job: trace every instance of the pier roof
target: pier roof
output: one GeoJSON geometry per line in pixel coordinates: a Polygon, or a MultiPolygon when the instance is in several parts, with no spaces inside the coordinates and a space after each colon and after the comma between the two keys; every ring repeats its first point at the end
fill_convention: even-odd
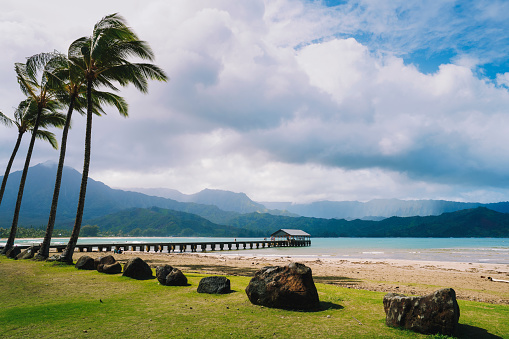
{"type": "Polygon", "coordinates": [[[280,229],[272,234],[271,236],[280,236],[284,235],[295,236],[300,236],[311,237],[309,236],[311,235],[304,231],[295,229],[280,229]]]}

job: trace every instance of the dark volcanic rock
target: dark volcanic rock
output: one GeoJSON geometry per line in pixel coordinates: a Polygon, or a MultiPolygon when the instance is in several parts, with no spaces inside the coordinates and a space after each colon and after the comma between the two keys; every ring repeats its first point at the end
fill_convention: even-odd
{"type": "Polygon", "coordinates": [[[120,263],[115,260],[113,256],[109,255],[107,256],[99,257],[94,260],[94,265],[98,272],[110,274],[114,274],[121,273],[122,271],[122,267],[120,263]]]}
{"type": "Polygon", "coordinates": [[[94,259],[86,255],[84,255],[78,259],[75,265],[75,268],[79,269],[88,270],[94,270],[95,268],[94,259]]]}
{"type": "Polygon", "coordinates": [[[170,286],[187,286],[187,279],[183,273],[179,269],[175,268],[167,275],[165,285],[170,286]]]}
{"type": "Polygon", "coordinates": [[[160,284],[164,285],[166,284],[166,278],[168,275],[173,269],[174,268],[170,265],[167,264],[163,266],[157,266],[156,269],[156,277],[160,284]]]}
{"type": "Polygon", "coordinates": [[[8,250],[5,254],[7,258],[16,259],[17,259],[17,257],[21,252],[20,248],[19,248],[15,246],[8,250]]]}
{"type": "Polygon", "coordinates": [[[98,272],[100,272],[108,274],[117,274],[122,272],[122,267],[120,263],[118,262],[116,262],[112,264],[100,264],[97,269],[98,272]]]}
{"type": "Polygon", "coordinates": [[[34,257],[35,253],[35,251],[33,247],[29,247],[21,252],[21,253],[16,256],[16,259],[31,259],[34,257]]]}
{"type": "Polygon", "coordinates": [[[55,254],[51,256],[47,259],[47,261],[52,262],[59,261],[59,260],[61,256],[62,255],[56,254],[55,254]]]}
{"type": "Polygon", "coordinates": [[[310,268],[302,264],[296,263],[291,263],[287,266],[267,266],[258,271],[251,280],[245,291],[249,299],[253,304],[276,308],[306,310],[319,308],[319,298],[312,276],[312,272],[310,268]]]}
{"type": "Polygon", "coordinates": [[[420,297],[416,296],[406,296],[399,294],[390,293],[384,296],[383,303],[386,316],[386,325],[393,327],[400,327],[424,334],[441,334],[451,336],[454,334],[460,317],[460,311],[456,299],[456,295],[454,290],[450,288],[445,288],[425,296],[420,297]]]}
{"type": "Polygon", "coordinates": [[[145,261],[138,257],[128,259],[128,262],[124,265],[123,276],[125,276],[140,280],[150,279],[153,277],[151,268],[145,261]]]}
{"type": "Polygon", "coordinates": [[[94,263],[95,270],[96,269],[98,269],[98,266],[108,264],[108,265],[113,264],[117,261],[115,259],[112,255],[108,255],[106,256],[101,256],[97,258],[95,258],[94,263]]]}
{"type": "Polygon", "coordinates": [[[198,293],[219,294],[226,294],[231,292],[230,285],[230,280],[225,277],[219,276],[212,276],[206,277],[201,279],[197,290],[198,293]]]}

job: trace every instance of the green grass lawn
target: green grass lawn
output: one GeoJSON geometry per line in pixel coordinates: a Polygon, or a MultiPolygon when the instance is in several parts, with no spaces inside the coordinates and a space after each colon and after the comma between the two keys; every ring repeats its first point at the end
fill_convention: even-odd
{"type": "MultiPolygon", "coordinates": [[[[382,300],[384,293],[351,289],[317,283],[322,309],[312,312],[301,312],[266,308],[250,304],[244,290],[251,278],[238,276],[230,276],[233,293],[222,295],[200,294],[196,292],[199,281],[205,275],[185,273],[191,286],[181,287],[169,287],[160,285],[156,279],[139,281],[117,275],[108,275],[92,271],[80,271],[71,266],[64,266],[27,260],[19,261],[9,260],[2,256],[0,262],[0,338],[170,338],[174,337],[193,338],[406,338],[446,338],[441,336],[427,336],[386,326],[382,300]]],[[[509,306],[465,301],[460,301],[460,326],[457,336],[461,338],[509,338],[509,306]]]]}

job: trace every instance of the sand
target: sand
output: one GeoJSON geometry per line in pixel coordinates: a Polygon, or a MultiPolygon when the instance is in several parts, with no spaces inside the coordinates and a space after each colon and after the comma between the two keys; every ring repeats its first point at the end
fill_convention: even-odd
{"type": "Polygon", "coordinates": [[[444,262],[434,262],[394,260],[371,261],[351,259],[347,260],[321,259],[313,259],[282,257],[247,256],[222,252],[194,253],[162,253],[132,252],[128,251],[121,254],[106,252],[75,253],[74,260],[85,254],[94,257],[111,254],[119,261],[123,263],[133,257],[139,257],[143,259],[153,267],[164,264],[169,264],[180,269],[184,272],[229,275],[253,276],[256,271],[262,267],[271,265],[280,266],[296,261],[311,267],[315,282],[319,282],[338,285],[343,287],[385,292],[392,292],[410,295],[424,295],[441,288],[453,288],[456,292],[458,299],[478,301],[496,304],[502,304],[509,305],[509,264],[491,264],[444,262]]]}

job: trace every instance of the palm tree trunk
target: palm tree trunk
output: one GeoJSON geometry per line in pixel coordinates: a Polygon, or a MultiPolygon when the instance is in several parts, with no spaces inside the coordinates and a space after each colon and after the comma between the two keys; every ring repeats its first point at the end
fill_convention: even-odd
{"type": "Polygon", "coordinates": [[[69,241],[59,260],[63,262],[72,263],[73,259],[72,259],[75,247],[77,243],[81,227],[82,220],[85,203],[86,192],[90,162],[91,150],[92,117],[92,99],[91,97],[92,81],[88,79],[87,84],[87,122],[86,129],[85,148],[84,161],[80,191],[76,217],[72,233],[69,241]]]}
{"type": "Polygon", "coordinates": [[[62,134],[62,139],[60,149],[59,161],[57,171],[54,190],[48,223],[44,239],[38,252],[34,259],[37,260],[45,260],[48,258],[49,254],[50,245],[56,217],[58,202],[62,176],[65,157],[68,132],[70,126],[74,105],[74,99],[72,96],[68,111],[64,128],[62,134]]]}
{"type": "Polygon", "coordinates": [[[17,140],[9,161],[3,178],[2,183],[0,190],[0,206],[2,201],[3,195],[5,190],[8,177],[10,173],[10,170],[20,145],[22,138],[24,132],[20,131],[19,131],[17,140]]]}
{"type": "Polygon", "coordinates": [[[5,254],[9,250],[13,248],[14,244],[14,240],[16,235],[21,204],[24,190],[25,183],[33,150],[36,136],[38,131],[39,124],[42,111],[42,107],[39,106],[36,119],[32,132],[32,134],[24,166],[20,183],[14,214],[9,237],[3,250],[1,254],[5,254]]]}

